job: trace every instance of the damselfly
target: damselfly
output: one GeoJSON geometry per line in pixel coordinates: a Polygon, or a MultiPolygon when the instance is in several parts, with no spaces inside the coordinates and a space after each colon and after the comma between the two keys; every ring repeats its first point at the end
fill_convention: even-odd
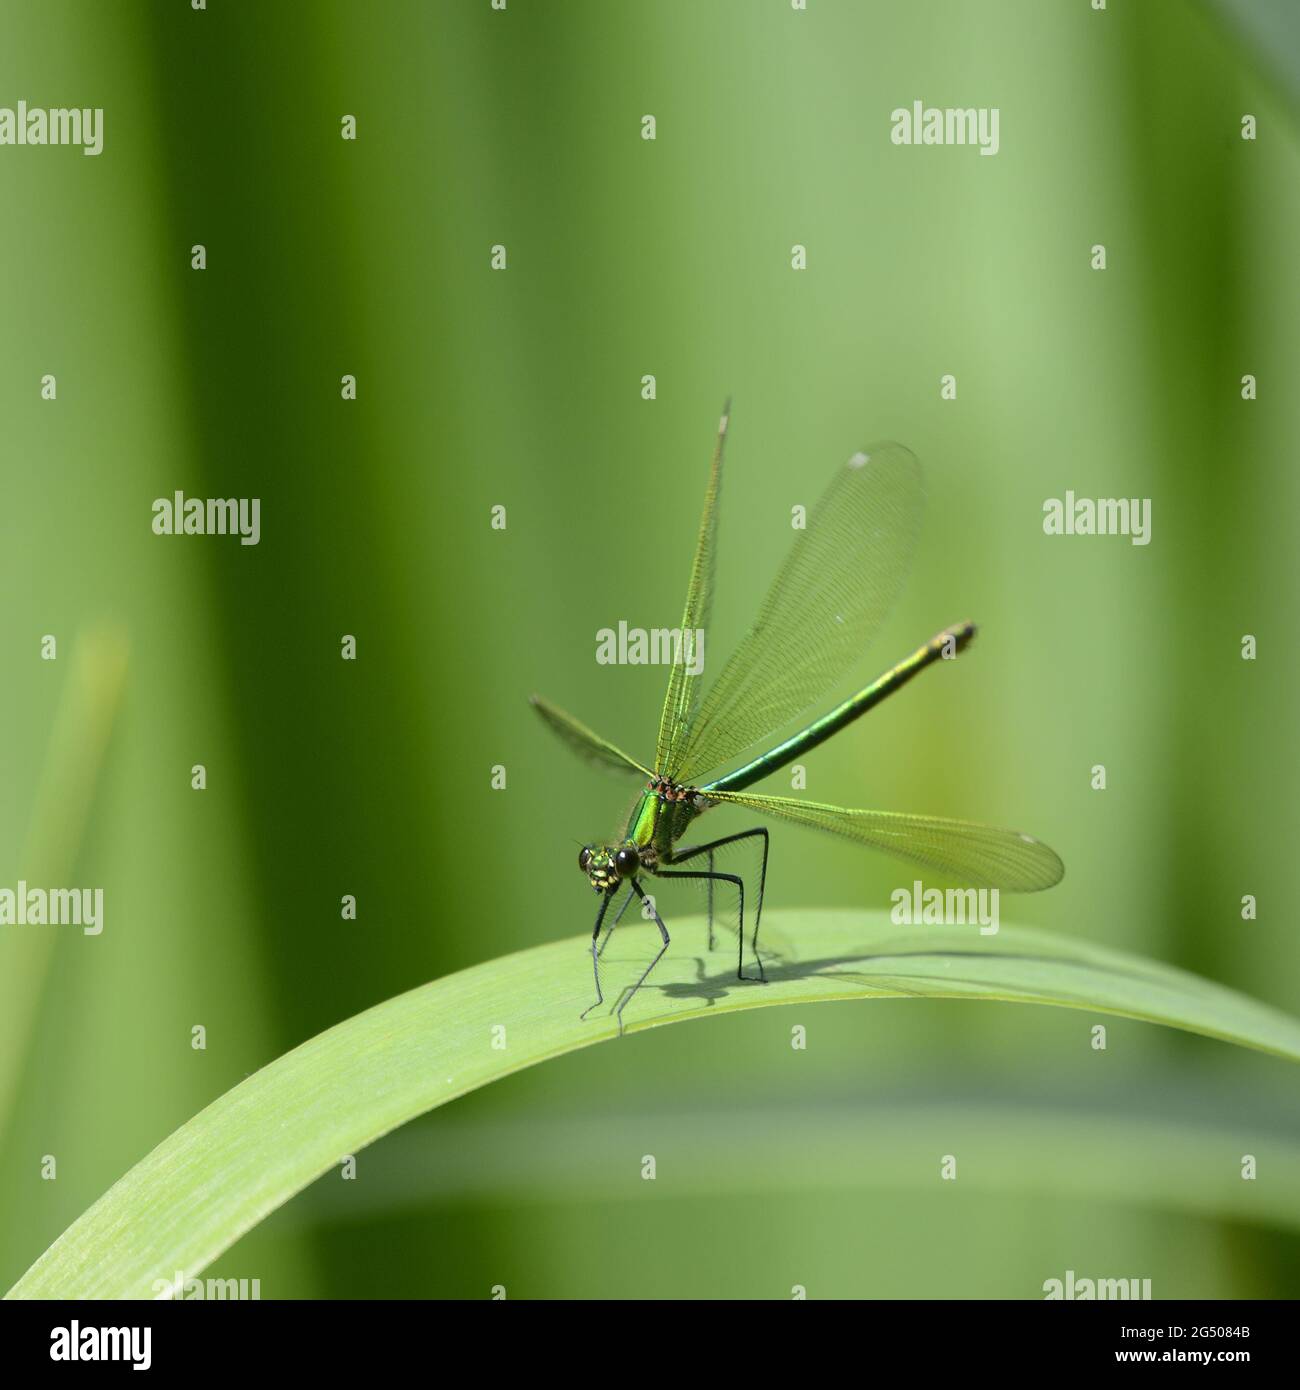
{"type": "Polygon", "coordinates": [[[769,832],[764,826],[680,848],[680,842],[703,811],[725,804],[832,832],[972,885],[1021,893],[1047,889],[1062,879],[1063,865],[1051,848],[1024,833],[932,816],[854,809],[752,793],[747,788],[818,747],[934,662],[960,654],[976,633],[970,621],[948,627],[863,689],[775,747],[722,776],[701,780],[802,713],[840,679],[881,627],[905,577],[918,534],[922,503],[921,467],[913,454],[898,443],[883,443],[851,455],[795,537],[750,629],[703,698],[697,650],[708,623],[713,590],[720,484],[730,405],[721,418],[685,604],[651,769],[538,695],[531,702],[552,730],[588,761],[647,779],[621,840],[582,848],[578,865],[600,897],[591,948],[597,998],[582,1015],[604,1002],[598,963],[611,934],[634,895],[656,923],[663,944],[615,1008],[621,1032],[623,1011],[669,948],[670,932],[642,881],[645,875],[700,880],[707,886],[709,947],[713,946],[713,893],[735,891],[739,913],[738,979],[765,979],[758,941],[768,862],[769,832]],[[716,852],[745,840],[762,841],[751,945],[758,976],[744,972],[746,884],[740,875],[715,869],[716,852]],[[624,888],[627,895],[601,941],[601,932],[614,900],[624,888]]]}

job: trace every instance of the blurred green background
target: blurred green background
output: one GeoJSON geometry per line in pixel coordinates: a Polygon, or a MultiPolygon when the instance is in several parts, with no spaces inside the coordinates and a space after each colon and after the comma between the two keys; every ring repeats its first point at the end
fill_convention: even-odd
{"type": "MultiPolygon", "coordinates": [[[[4,504],[0,514],[0,877],[104,887],[106,931],[0,928],[0,1288],[148,1149],[209,1101],[285,1049],[380,999],[469,964],[591,926],[574,844],[621,828],[627,789],[569,760],[525,705],[537,688],[643,758],[652,755],[664,671],[595,664],[596,628],[676,624],[719,405],[735,396],[713,642],[720,657],[742,631],[790,538],[790,505],[811,502],[847,453],[878,437],[903,439],[926,465],[929,513],[914,576],[862,680],[957,618],[981,623],[979,643],[808,760],[809,797],[1017,824],[1060,850],[1068,876],[1050,895],[1003,903],[1003,916],[1172,961],[1295,1012],[1300,988],[1291,899],[1295,832],[1300,404],[1290,379],[1300,301],[1296,24],[1283,7],[1151,0],[881,3],[769,0],[344,3],[43,3],[5,4],[0,102],[105,107],[105,152],[0,147],[0,379],[4,504]],[[913,102],[1001,108],[1001,153],[891,145],[889,112],[913,102]],[[151,500],[175,492],[262,498],[262,543],[152,535],[151,500]],[[1041,504],[1064,493],[1152,498],[1153,543],[1044,536],[1041,504]]],[[[1300,1289],[1297,1079],[1284,1062],[1121,1020],[989,1004],[891,1001],[655,1031],[547,1064],[437,1112],[362,1153],[355,1182],[329,1175],[229,1251],[210,1274],[260,1279],[263,1296],[753,1296],[1040,1297],[1046,1278],[1150,1277],[1156,1297],[1294,1296],[1300,1289]]],[[[770,904],[880,907],[908,870],[791,826],[774,834],[770,904]]]]}

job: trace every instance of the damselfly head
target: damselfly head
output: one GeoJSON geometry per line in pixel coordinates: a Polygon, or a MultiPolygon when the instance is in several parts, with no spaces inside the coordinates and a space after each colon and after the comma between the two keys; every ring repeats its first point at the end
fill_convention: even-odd
{"type": "Polygon", "coordinates": [[[589,878],[594,889],[599,892],[607,892],[616,887],[622,879],[634,875],[641,866],[639,853],[633,844],[626,844],[619,846],[584,846],[579,855],[579,867],[589,878]]]}

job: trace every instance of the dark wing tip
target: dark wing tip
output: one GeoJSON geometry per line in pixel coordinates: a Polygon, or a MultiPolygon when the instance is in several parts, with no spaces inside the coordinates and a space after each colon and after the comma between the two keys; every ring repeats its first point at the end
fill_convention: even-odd
{"type": "Polygon", "coordinates": [[[962,651],[973,641],[978,632],[978,626],[972,621],[967,620],[954,625],[949,630],[956,639],[957,651],[962,651]]]}

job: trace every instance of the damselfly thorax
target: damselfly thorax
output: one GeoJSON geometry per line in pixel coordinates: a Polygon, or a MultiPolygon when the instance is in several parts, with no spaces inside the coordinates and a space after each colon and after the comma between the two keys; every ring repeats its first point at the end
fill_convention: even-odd
{"type": "Polygon", "coordinates": [[[642,871],[657,872],[661,866],[672,863],[674,847],[682,838],[691,824],[711,804],[694,788],[682,786],[666,778],[656,776],[651,780],[633,808],[623,840],[615,845],[586,845],[579,855],[579,865],[597,892],[610,892],[622,881],[642,871]]]}

